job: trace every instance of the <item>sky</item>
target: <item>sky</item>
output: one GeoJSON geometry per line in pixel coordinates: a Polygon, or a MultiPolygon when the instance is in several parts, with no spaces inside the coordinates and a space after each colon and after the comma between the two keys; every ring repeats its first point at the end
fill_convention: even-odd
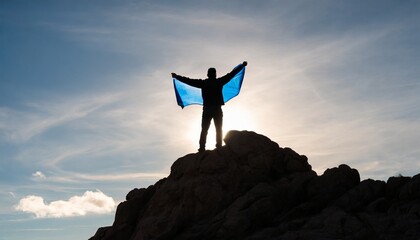
{"type": "MultiPolygon", "coordinates": [[[[241,93],[224,106],[224,132],[231,130],[249,130],[265,135],[283,147],[289,147],[309,158],[309,162],[318,174],[344,163],[359,170],[362,179],[370,178],[384,180],[396,175],[413,176],[420,172],[418,139],[420,132],[420,1],[357,1],[282,1],[232,0],[192,1],[134,0],[120,1],[44,0],[38,1],[0,0],[0,240],[89,239],[99,227],[112,225],[116,207],[131,189],[147,187],[169,174],[172,163],[182,156],[197,151],[202,108],[198,106],[190,106],[183,109],[177,106],[171,76],[172,72],[193,78],[205,78],[209,67],[216,67],[218,76],[222,76],[244,61],[248,62],[241,93]]],[[[207,148],[214,147],[214,128],[210,127],[207,148]]]]}

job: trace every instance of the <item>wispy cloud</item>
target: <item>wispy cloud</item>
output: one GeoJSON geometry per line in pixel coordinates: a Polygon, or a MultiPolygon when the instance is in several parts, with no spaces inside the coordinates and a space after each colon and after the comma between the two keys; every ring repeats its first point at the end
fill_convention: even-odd
{"type": "Polygon", "coordinates": [[[54,102],[31,102],[26,104],[25,109],[27,110],[18,110],[7,108],[0,108],[0,126],[5,135],[3,135],[4,141],[19,143],[25,142],[31,139],[31,138],[52,128],[84,117],[98,109],[117,100],[117,95],[101,95],[103,96],[89,97],[83,97],[80,99],[57,100],[54,102]]]}
{"type": "MultiPolygon", "coordinates": [[[[97,157],[120,153],[122,155],[130,153],[132,151],[139,151],[139,147],[147,148],[159,141],[164,141],[159,139],[163,134],[170,135],[170,132],[165,132],[170,126],[158,124],[165,118],[161,118],[162,113],[160,105],[151,102],[152,100],[137,99],[132,96],[137,94],[137,92],[132,92],[128,91],[125,96],[114,102],[106,103],[95,105],[94,109],[88,108],[88,112],[84,112],[77,117],[73,117],[66,120],[58,121],[54,121],[54,124],[48,124],[37,131],[38,141],[30,141],[34,134],[24,134],[32,131],[24,129],[30,129],[37,128],[38,123],[21,120],[14,123],[10,123],[10,127],[9,131],[14,135],[21,135],[20,140],[26,139],[26,148],[18,153],[16,158],[22,162],[28,162],[41,164],[47,167],[56,167],[69,160],[73,160],[79,158],[89,158],[91,161],[97,157]],[[67,134],[54,136],[53,138],[47,137],[49,130],[61,132],[65,132],[67,134]]],[[[42,112],[38,113],[40,118],[51,119],[58,119],[62,113],[69,109],[81,109],[80,102],[70,103],[66,103],[54,105],[54,109],[48,108],[49,115],[42,115],[42,112]]],[[[89,102],[89,98],[84,100],[89,102]]]]}
{"type": "Polygon", "coordinates": [[[16,197],[15,193],[11,192],[8,192],[9,194],[12,198],[16,198],[16,197]]]}
{"type": "Polygon", "coordinates": [[[49,180],[53,182],[74,182],[99,181],[104,183],[107,182],[125,181],[144,180],[144,179],[149,180],[158,180],[167,176],[169,174],[165,173],[125,173],[115,172],[117,173],[101,174],[79,174],[81,173],[64,174],[64,176],[56,177],[51,177],[49,180]]]}
{"type": "Polygon", "coordinates": [[[64,229],[60,228],[28,228],[26,229],[19,229],[14,231],[19,232],[45,232],[56,231],[60,231],[64,229]]]}
{"type": "Polygon", "coordinates": [[[98,190],[96,191],[87,191],[81,196],[74,196],[66,200],[62,200],[54,201],[50,203],[46,203],[42,197],[33,195],[27,196],[21,199],[15,209],[18,211],[34,214],[36,218],[57,218],[81,216],[92,214],[106,214],[114,211],[116,204],[112,198],[98,190]]]}
{"type": "Polygon", "coordinates": [[[46,178],[46,176],[40,171],[37,171],[31,175],[36,179],[45,180],[46,178]]]}

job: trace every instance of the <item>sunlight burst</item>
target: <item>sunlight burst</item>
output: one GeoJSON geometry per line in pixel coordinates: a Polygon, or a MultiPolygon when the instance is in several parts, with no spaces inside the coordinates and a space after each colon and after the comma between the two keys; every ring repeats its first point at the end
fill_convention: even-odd
{"type": "MultiPolygon", "coordinates": [[[[223,120],[223,137],[231,130],[248,130],[253,131],[255,128],[255,122],[254,117],[248,111],[241,108],[236,108],[224,107],[223,112],[224,115],[223,120]]],[[[193,122],[197,123],[190,127],[190,129],[187,134],[191,140],[193,145],[199,147],[198,143],[201,131],[201,115],[196,118],[199,119],[193,122]]],[[[215,128],[212,120],[208,133],[207,140],[206,149],[213,149],[216,143],[216,139],[215,128]]]]}

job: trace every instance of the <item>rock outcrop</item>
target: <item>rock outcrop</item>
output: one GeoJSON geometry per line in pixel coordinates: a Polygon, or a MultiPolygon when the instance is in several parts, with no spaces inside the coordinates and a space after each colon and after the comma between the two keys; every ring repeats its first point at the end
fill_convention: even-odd
{"type": "Polygon", "coordinates": [[[420,239],[420,174],[413,177],[390,177],[387,182],[369,179],[361,181],[358,171],[344,164],[325,171],[320,177],[311,169],[306,156],[300,155],[289,148],[282,148],[263,135],[245,131],[230,131],[225,138],[225,146],[216,150],[190,154],[178,159],[172,166],[170,175],[145,189],[135,189],[129,192],[125,201],[118,206],[113,226],[100,228],[91,240],[141,240],[244,239],[253,240],[286,239],[420,239]]]}

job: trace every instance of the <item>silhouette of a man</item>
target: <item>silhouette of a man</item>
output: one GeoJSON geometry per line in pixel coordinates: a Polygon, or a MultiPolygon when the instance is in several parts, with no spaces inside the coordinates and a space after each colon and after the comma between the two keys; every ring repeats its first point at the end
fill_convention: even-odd
{"type": "Polygon", "coordinates": [[[216,148],[222,147],[222,141],[223,133],[222,129],[223,121],[223,114],[221,106],[224,105],[224,101],[222,91],[223,86],[227,83],[239,72],[248,64],[245,60],[241,65],[233,70],[229,73],[222,77],[216,78],[216,68],[209,68],[207,75],[208,78],[203,80],[199,79],[192,79],[185,77],[172,73],[172,77],[173,77],[184,83],[194,87],[200,88],[201,90],[203,101],[203,111],[202,116],[201,131],[199,143],[200,146],[198,151],[201,152],[205,151],[206,140],[209,127],[212,119],[213,119],[216,131],[216,148]]]}

